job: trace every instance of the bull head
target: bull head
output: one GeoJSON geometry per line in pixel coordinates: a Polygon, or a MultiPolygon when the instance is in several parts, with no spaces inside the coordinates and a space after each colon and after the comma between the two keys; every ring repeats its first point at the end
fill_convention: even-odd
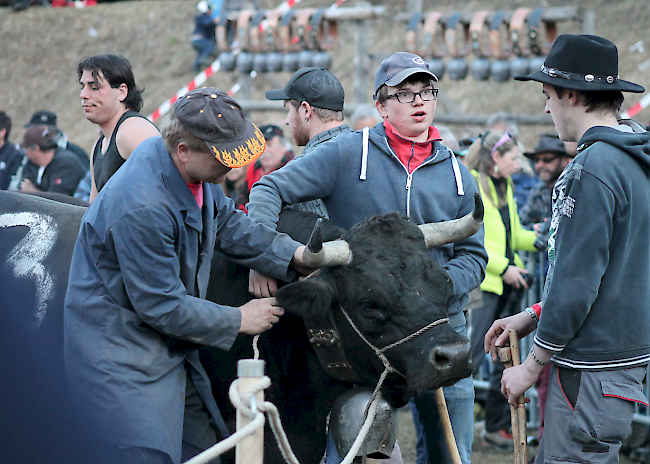
{"type": "MultiPolygon", "coordinates": [[[[481,229],[484,212],[483,204],[479,194],[475,193],[474,197],[475,203],[474,211],[459,219],[435,223],[429,223],[418,226],[424,237],[425,243],[428,248],[436,247],[461,240],[471,236],[481,229]]],[[[342,265],[348,265],[352,259],[352,253],[347,242],[340,240],[323,243],[322,232],[323,219],[318,219],[313,231],[306,249],[303,255],[303,261],[305,265],[314,268],[342,265]]]]}

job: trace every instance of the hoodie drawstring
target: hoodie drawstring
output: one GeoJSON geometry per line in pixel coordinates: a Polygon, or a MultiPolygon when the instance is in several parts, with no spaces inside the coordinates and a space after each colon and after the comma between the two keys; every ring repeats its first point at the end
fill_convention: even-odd
{"type": "Polygon", "coordinates": [[[362,156],[361,165],[360,180],[366,180],[367,165],[367,161],[369,146],[369,127],[365,127],[362,132],[363,139],[362,146],[362,156]]]}
{"type": "Polygon", "coordinates": [[[451,154],[452,165],[455,176],[457,187],[457,191],[459,196],[463,196],[464,194],[464,190],[463,186],[462,179],[459,167],[458,162],[454,153],[452,151],[451,154]]]}

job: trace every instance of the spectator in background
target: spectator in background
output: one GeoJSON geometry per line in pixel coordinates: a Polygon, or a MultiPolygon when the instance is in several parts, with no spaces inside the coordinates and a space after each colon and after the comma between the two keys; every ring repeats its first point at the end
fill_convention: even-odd
{"type": "Polygon", "coordinates": [[[382,121],[382,118],[373,104],[359,104],[350,117],[351,127],[354,130],[360,130],[366,127],[372,128],[378,123],[382,121]]]}
{"type": "Polygon", "coordinates": [[[283,166],[293,158],[293,154],[287,150],[287,143],[282,131],[278,126],[272,125],[264,125],[259,127],[266,140],[266,146],[262,155],[253,163],[247,169],[246,183],[249,192],[255,182],[256,182],[263,176],[283,166]]]}
{"type": "MultiPolygon", "coordinates": [[[[519,168],[518,163],[519,147],[515,139],[507,132],[500,130],[491,130],[481,135],[470,147],[467,156],[467,165],[476,180],[484,205],[485,248],[488,254],[488,259],[485,278],[480,286],[482,294],[482,307],[471,311],[471,335],[472,355],[474,366],[477,371],[485,358],[483,347],[484,336],[494,320],[517,311],[524,289],[528,289],[527,272],[516,250],[534,250],[535,233],[522,228],[514,199],[514,190],[510,178],[519,168]]],[[[491,368],[489,387],[485,402],[485,427],[483,439],[490,444],[502,448],[513,447],[513,441],[510,426],[510,409],[499,388],[503,366],[496,363],[491,368]]]]}
{"type": "Polygon", "coordinates": [[[91,180],[91,190],[89,201],[92,202],[108,180],[130,156],[133,150],[144,140],[160,133],[154,124],[137,112],[143,107],[142,90],[137,87],[130,63],[121,55],[103,54],[83,59],[78,65],[77,72],[81,87],[80,98],[87,119],[100,127],[101,134],[93,149],[90,162],[91,180]]]}
{"type": "Polygon", "coordinates": [[[199,13],[194,19],[195,28],[191,37],[193,49],[198,53],[194,63],[194,71],[198,72],[202,67],[206,67],[211,64],[209,58],[214,53],[216,44],[216,38],[215,34],[216,22],[212,14],[212,5],[206,0],[201,0],[197,6],[199,13]]]}
{"type": "Polygon", "coordinates": [[[543,224],[550,219],[552,212],[552,190],[556,181],[566,166],[573,157],[567,153],[564,143],[554,134],[542,134],[533,151],[524,153],[526,157],[532,160],[539,180],[532,190],[525,205],[520,212],[520,217],[522,225],[528,228],[534,229],[538,232],[545,233],[543,224]]]}
{"type": "MultiPolygon", "coordinates": [[[[77,186],[87,171],[87,169],[75,154],[58,146],[56,140],[57,132],[47,125],[32,125],[27,128],[24,134],[22,146],[25,150],[28,161],[19,171],[20,175],[19,191],[26,193],[51,192],[72,196],[77,186]]],[[[16,183],[12,179],[12,187],[16,183]]]]}
{"type": "Polygon", "coordinates": [[[89,156],[85,150],[79,146],[68,141],[68,138],[65,132],[57,127],[57,115],[51,111],[45,110],[41,110],[34,113],[28,123],[24,127],[26,128],[35,125],[46,125],[56,132],[56,136],[55,139],[59,147],[66,149],[78,156],[81,161],[87,166],[89,166],[89,156]]]}
{"type": "MultiPolygon", "coordinates": [[[[519,146],[519,158],[518,163],[520,170],[511,176],[514,187],[514,194],[518,209],[521,210],[525,204],[531,190],[537,181],[534,170],[528,161],[523,155],[523,146],[519,146]]],[[[486,130],[499,130],[507,132],[517,141],[519,137],[519,131],[518,126],[515,120],[509,113],[503,112],[497,112],[488,117],[486,124],[486,130]]]]}
{"type": "Polygon", "coordinates": [[[290,145],[284,137],[282,130],[278,126],[272,125],[265,125],[258,127],[266,139],[266,146],[262,155],[253,163],[241,169],[245,170],[242,181],[237,172],[227,174],[226,181],[232,188],[238,183],[238,188],[231,190],[229,195],[233,200],[237,208],[246,211],[245,205],[248,201],[250,191],[253,185],[263,176],[283,166],[293,158],[293,154],[288,148],[290,145]],[[229,181],[228,175],[232,175],[229,181]]]}
{"type": "Polygon", "coordinates": [[[23,156],[13,143],[9,141],[12,125],[11,119],[4,111],[0,111],[0,190],[7,190],[9,186],[12,177],[19,168],[23,159],[23,156]]]}
{"type": "Polygon", "coordinates": [[[236,208],[245,211],[245,206],[248,200],[249,194],[248,196],[249,191],[246,185],[246,176],[248,165],[231,169],[227,174],[221,185],[225,194],[232,199],[235,204],[236,208]]]}

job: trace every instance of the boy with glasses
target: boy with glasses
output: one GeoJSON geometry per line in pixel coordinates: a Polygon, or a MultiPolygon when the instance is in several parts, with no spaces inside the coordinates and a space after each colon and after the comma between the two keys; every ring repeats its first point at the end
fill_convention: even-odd
{"type": "MultiPolygon", "coordinates": [[[[400,51],[384,60],[375,74],[374,87],[375,105],[383,120],[373,128],[341,134],[331,141],[316,148],[307,156],[297,159],[264,177],[252,188],[248,209],[250,218],[275,229],[281,206],[321,198],[331,218],[338,226],[348,229],[358,222],[371,217],[396,212],[418,224],[456,219],[472,211],[477,187],[471,174],[442,143],[438,131],[431,125],[435,114],[437,89],[433,86],[438,80],[421,57],[400,51]]],[[[466,332],[463,309],[467,303],[469,291],[477,287],[483,279],[487,260],[482,230],[470,238],[430,250],[431,257],[446,269],[454,286],[454,294],[448,309],[450,322],[460,334],[466,332]]],[[[460,453],[464,463],[468,464],[473,436],[473,407],[474,393],[472,380],[470,376],[444,390],[460,453]]],[[[450,462],[432,391],[425,391],[415,397],[426,438],[429,462],[450,462]]]]}

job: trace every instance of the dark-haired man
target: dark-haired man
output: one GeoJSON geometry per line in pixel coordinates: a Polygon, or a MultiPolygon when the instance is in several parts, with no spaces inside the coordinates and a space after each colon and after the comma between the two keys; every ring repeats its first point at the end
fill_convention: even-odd
{"type": "MultiPolygon", "coordinates": [[[[373,98],[383,121],[374,127],[355,132],[342,133],[332,140],[317,147],[306,156],[298,157],[284,167],[262,178],[252,189],[249,206],[249,217],[275,229],[282,205],[321,199],[331,219],[339,226],[347,229],[359,222],[373,216],[397,212],[407,217],[416,224],[457,219],[473,210],[476,184],[470,173],[442,143],[438,131],[432,126],[437,100],[436,77],[422,58],[414,54],[399,52],[384,60],[375,74],[373,98]]],[[[448,310],[449,323],[460,333],[466,333],[463,309],[467,303],[469,291],[477,287],[484,277],[487,256],[483,244],[483,229],[471,238],[430,250],[431,257],[448,271],[455,291],[448,310]]],[[[444,390],[463,463],[469,463],[473,433],[473,407],[474,393],[472,380],[470,376],[444,390]]],[[[450,462],[432,390],[416,397],[430,462],[450,462]]],[[[305,118],[310,117],[310,106],[299,100],[297,108],[290,100],[284,100],[290,124],[302,125],[305,118]]],[[[267,97],[295,98],[286,91],[292,81],[285,88],[267,92],[267,97]]],[[[301,94],[309,96],[308,87],[301,94]]],[[[312,85],[315,92],[321,87],[312,85]]]]}
{"type": "Polygon", "coordinates": [[[83,148],[69,141],[65,132],[57,127],[57,116],[54,112],[46,110],[39,110],[34,113],[27,124],[24,127],[26,128],[33,125],[47,125],[57,133],[55,138],[58,146],[64,148],[78,156],[84,165],[89,166],[89,156],[83,148]]]}
{"type": "MultiPolygon", "coordinates": [[[[228,350],[240,332],[252,335],[270,329],[284,312],[272,298],[254,300],[238,308],[221,305],[205,300],[209,276],[228,285],[227,276],[210,276],[210,261],[215,248],[238,262],[285,280],[294,276],[288,265],[301,265],[304,247],[287,236],[253,222],[237,209],[217,185],[231,168],[251,163],[264,152],[264,138],[236,101],[214,87],[193,90],[177,101],[162,126],[162,135],[143,142],[97,197],[84,216],[74,250],[64,312],[66,374],[77,399],[92,418],[96,418],[107,448],[121,456],[124,463],[175,463],[185,461],[216,442],[219,415],[206,374],[200,362],[197,350],[201,344],[228,350]]],[[[227,434],[222,422],[221,434],[227,434]]]]}
{"type": "Polygon", "coordinates": [[[90,160],[91,182],[91,191],[89,201],[92,202],[108,180],[119,168],[143,140],[160,134],[155,125],[137,112],[143,107],[142,90],[137,87],[130,63],[121,55],[104,54],[83,59],[76,67],[81,88],[80,99],[87,119],[100,127],[101,134],[93,149],[90,160]]]}
{"type": "Polygon", "coordinates": [[[561,140],[578,142],[578,154],[567,166],[553,187],[553,205],[548,252],[549,266],[542,302],[516,315],[496,321],[486,334],[485,348],[496,359],[496,347],[505,343],[509,329],[515,329],[521,338],[537,327],[533,347],[523,364],[505,370],[502,379],[502,392],[514,406],[519,396],[533,384],[546,364],[553,361],[546,402],[545,429],[535,462],[577,462],[618,463],[620,445],[633,418],[635,403],[647,404],[642,385],[650,355],[648,336],[650,329],[650,191],[650,134],[636,123],[624,124],[616,119],[626,92],[644,92],[644,87],[618,78],[618,48],[610,41],[599,36],[563,34],[556,39],[540,70],[515,79],[540,81],[546,100],[546,112],[551,115],[561,140]]]}
{"type": "Polygon", "coordinates": [[[25,131],[22,143],[27,162],[20,168],[16,174],[17,179],[12,179],[11,187],[12,191],[17,186],[17,190],[27,193],[50,192],[73,196],[79,182],[87,172],[87,168],[74,153],[58,146],[56,139],[58,131],[46,125],[31,125],[25,131]]]}

